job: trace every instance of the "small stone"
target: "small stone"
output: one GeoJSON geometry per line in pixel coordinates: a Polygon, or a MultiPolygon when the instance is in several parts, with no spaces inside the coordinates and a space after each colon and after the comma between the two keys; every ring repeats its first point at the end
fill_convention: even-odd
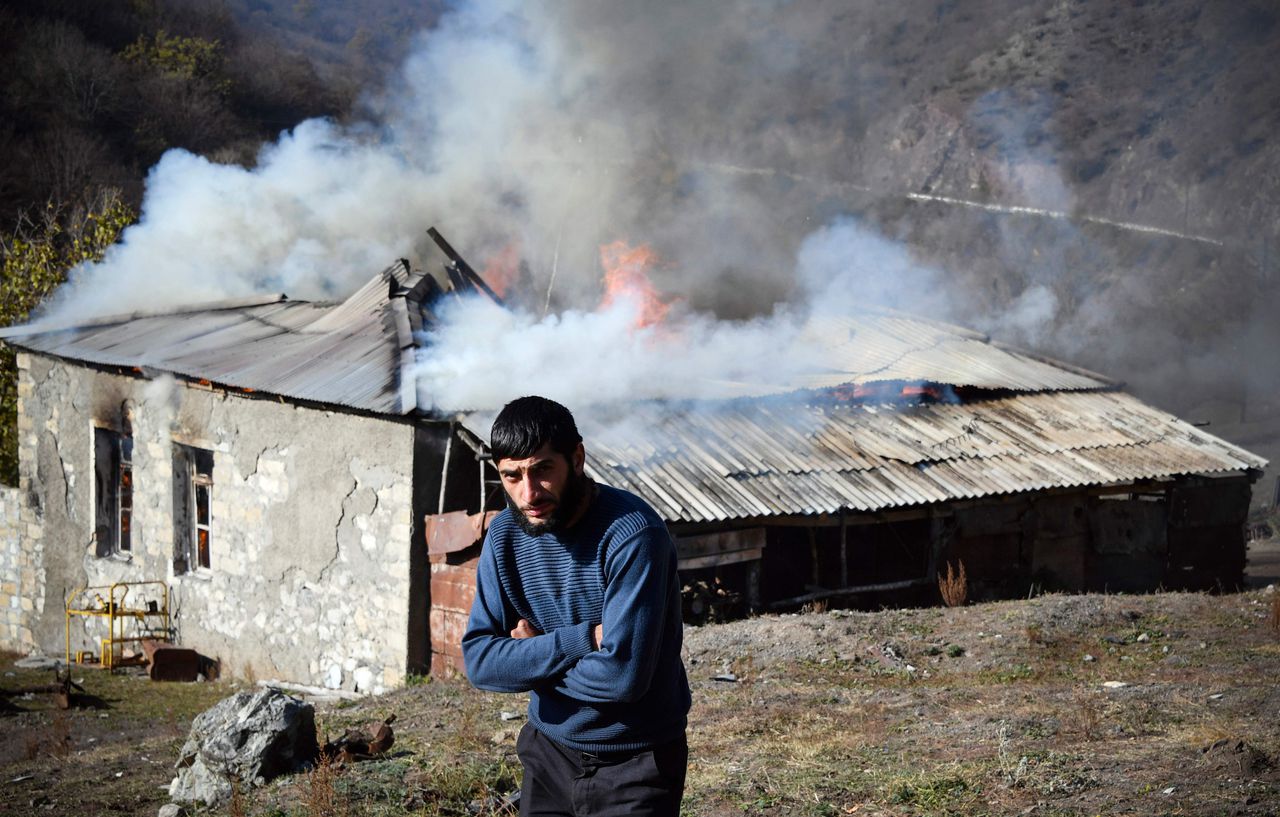
{"type": "Polygon", "coordinates": [[[366,666],[360,666],[355,669],[353,674],[355,683],[355,691],[368,694],[372,691],[375,681],[375,675],[372,669],[366,666]]]}
{"type": "Polygon", "coordinates": [[[1150,637],[1148,633],[1144,632],[1137,636],[1136,641],[1143,643],[1150,641],[1150,637]]]}
{"type": "Polygon", "coordinates": [[[1085,654],[1082,659],[1084,662],[1089,663],[1096,661],[1096,658],[1091,654],[1085,654]]]}
{"type": "Polygon", "coordinates": [[[182,814],[182,809],[178,804],[170,803],[160,807],[157,817],[180,817],[182,814]]]}
{"type": "Polygon", "coordinates": [[[504,721],[511,721],[519,719],[524,716],[519,712],[503,710],[499,714],[500,719],[504,721]]]}
{"type": "Polygon", "coordinates": [[[1163,795],[1171,795],[1176,791],[1176,787],[1171,786],[1162,790],[1163,795]]]}
{"type": "Polygon", "coordinates": [[[1224,693],[1216,693],[1208,696],[1208,699],[1215,701],[1223,699],[1225,697],[1224,693]]]}
{"type": "Polygon", "coordinates": [[[1105,688],[1110,689],[1118,689],[1126,687],[1130,684],[1126,682],[1120,681],[1106,681],[1101,685],[1105,688]]]}
{"type": "Polygon", "coordinates": [[[726,672],[713,676],[711,680],[731,683],[738,681],[738,677],[732,672],[726,672]]]}

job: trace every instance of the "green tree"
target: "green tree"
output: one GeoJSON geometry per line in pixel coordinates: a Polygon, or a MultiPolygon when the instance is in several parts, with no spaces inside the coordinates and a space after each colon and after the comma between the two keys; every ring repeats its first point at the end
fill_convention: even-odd
{"type": "MultiPolygon", "coordinates": [[[[0,236],[0,257],[4,261],[0,283],[0,324],[13,325],[27,320],[32,310],[66,280],[68,272],[79,264],[98,261],[135,217],[116,189],[100,191],[89,206],[68,209],[51,203],[37,216],[23,215],[11,232],[0,236]]],[[[17,420],[18,401],[16,353],[6,345],[0,352],[0,481],[13,486],[18,482],[18,443],[17,420]]]]}
{"type": "Polygon", "coordinates": [[[122,55],[127,62],[144,66],[175,79],[204,82],[221,96],[225,96],[231,91],[231,84],[223,72],[223,51],[220,41],[191,36],[171,35],[161,29],[151,37],[142,35],[124,50],[122,55]]]}

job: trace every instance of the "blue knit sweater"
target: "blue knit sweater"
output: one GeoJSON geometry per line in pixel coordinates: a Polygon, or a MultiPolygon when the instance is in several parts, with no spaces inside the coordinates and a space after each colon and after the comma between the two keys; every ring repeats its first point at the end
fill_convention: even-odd
{"type": "Polygon", "coordinates": [[[596,753],[647,749],[678,737],[684,730],[691,697],[681,657],[682,625],[675,547],[663,521],[642,499],[613,487],[600,486],[583,517],[567,530],[530,537],[516,525],[509,510],[499,515],[488,529],[477,571],[477,592],[462,645],[468,678],[480,689],[502,692],[532,692],[528,715],[532,724],[556,741],[571,748],[596,753]],[[542,634],[525,640],[508,637],[522,617],[542,634]],[[591,631],[598,622],[604,626],[600,650],[591,650],[591,631]]]}

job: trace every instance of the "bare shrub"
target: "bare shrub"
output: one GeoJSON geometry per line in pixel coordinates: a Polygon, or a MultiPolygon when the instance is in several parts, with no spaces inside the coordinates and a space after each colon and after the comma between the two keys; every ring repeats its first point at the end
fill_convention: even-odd
{"type": "Polygon", "coordinates": [[[821,614],[827,612],[829,604],[826,599],[818,599],[806,603],[802,607],[800,612],[803,614],[821,614]]]}
{"type": "Polygon", "coordinates": [[[945,574],[939,576],[938,581],[939,589],[944,603],[949,607],[963,606],[967,600],[967,577],[964,564],[961,559],[958,563],[958,570],[953,570],[951,563],[947,561],[945,574]]]}
{"type": "Polygon", "coordinates": [[[1075,704],[1069,712],[1063,715],[1064,723],[1070,722],[1073,726],[1076,734],[1085,741],[1094,741],[1101,737],[1100,730],[1103,720],[1102,712],[1097,700],[1086,694],[1076,695],[1075,704]]]}
{"type": "Polygon", "coordinates": [[[230,780],[231,788],[231,794],[228,806],[228,811],[229,817],[247,817],[248,813],[244,794],[237,779],[233,778],[230,780]]]}
{"type": "Polygon", "coordinates": [[[1280,635],[1280,591],[1272,595],[1270,610],[1268,621],[1269,626],[1280,635]]]}
{"type": "Polygon", "coordinates": [[[317,759],[315,766],[309,771],[303,784],[302,800],[308,817],[344,817],[347,812],[346,805],[337,794],[335,784],[343,769],[340,763],[321,754],[317,759]]]}

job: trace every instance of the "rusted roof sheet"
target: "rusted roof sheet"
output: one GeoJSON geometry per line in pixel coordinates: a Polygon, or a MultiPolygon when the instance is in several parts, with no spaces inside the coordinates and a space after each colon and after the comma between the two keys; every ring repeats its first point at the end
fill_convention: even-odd
{"type": "Polygon", "coordinates": [[[64,358],[103,365],[141,368],[278,396],[395,415],[411,412],[416,404],[415,388],[402,388],[404,361],[402,350],[414,342],[406,334],[407,322],[396,319],[392,289],[411,283],[402,265],[393,265],[340,304],[324,305],[285,300],[284,296],[207,305],[169,314],[137,314],[93,319],[76,326],[47,327],[39,324],[4,329],[0,335],[11,346],[64,358]]]}
{"type": "MultiPolygon", "coordinates": [[[[621,424],[579,412],[592,477],[642,495],[669,521],[698,522],[888,509],[1044,489],[1119,484],[1153,478],[1261,469],[1266,461],[1119,391],[1031,393],[954,405],[880,406],[846,403],[809,404],[783,400],[743,401],[695,408],[637,404],[621,424]]],[[[488,420],[474,414],[463,422],[480,439],[487,439],[488,420]]]]}

